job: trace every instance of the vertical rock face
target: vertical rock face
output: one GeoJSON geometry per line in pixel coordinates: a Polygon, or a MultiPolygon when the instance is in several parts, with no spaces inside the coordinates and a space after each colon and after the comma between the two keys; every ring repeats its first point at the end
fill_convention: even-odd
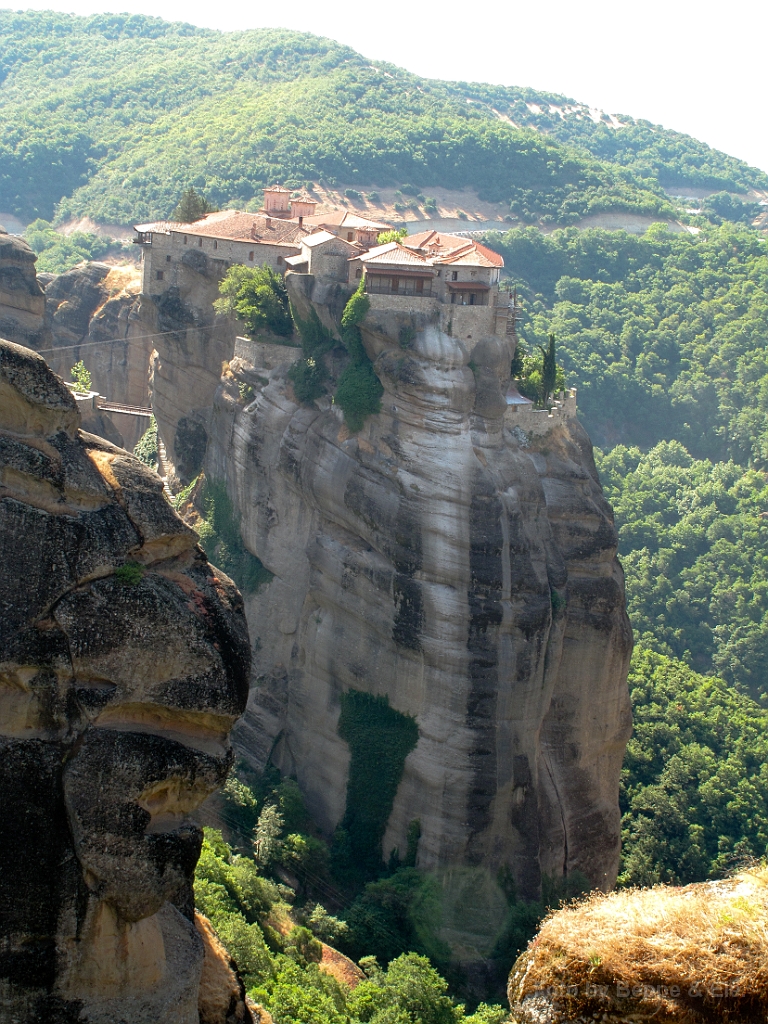
{"type": "Polygon", "coordinates": [[[140,272],[136,266],[113,267],[103,263],[93,262],[82,264],[51,279],[45,286],[46,321],[52,334],[51,349],[47,360],[56,373],[68,380],[71,366],[82,358],[92,375],[94,387],[110,401],[146,407],[148,403],[148,374],[153,342],[140,314],[140,272]]]}
{"type": "Polygon", "coordinates": [[[38,348],[43,346],[49,338],[45,322],[45,302],[43,290],[37,280],[35,270],[36,255],[24,240],[10,235],[0,225],[0,336],[15,342],[38,348]]]}
{"type": "Polygon", "coordinates": [[[255,389],[255,398],[243,408],[235,382],[222,386],[214,411],[207,465],[208,477],[228,482],[246,544],[276,577],[248,602],[259,681],[235,742],[258,767],[270,759],[296,777],[316,818],[330,834],[344,816],[351,751],[339,734],[341,695],[349,689],[386,697],[394,709],[417,720],[419,741],[408,755],[386,829],[382,854],[406,849],[409,822],[420,821],[419,868],[439,870],[468,865],[487,871],[510,870],[520,895],[535,896],[542,877],[582,872],[593,885],[608,889],[616,879],[619,851],[618,779],[631,724],[626,679],[631,640],[611,510],[602,497],[588,438],[575,418],[559,419],[548,433],[525,434],[505,411],[513,339],[488,337],[464,344],[424,322],[406,351],[397,317],[371,311],[362,327],[364,343],[384,388],[381,410],[353,437],[327,399],[310,408],[296,404],[284,367],[270,370],[255,344],[249,361],[235,358],[230,369],[255,389]]]}
{"type": "Polygon", "coordinates": [[[224,362],[230,359],[234,350],[235,330],[231,318],[215,316],[211,303],[219,297],[219,284],[227,269],[227,262],[210,259],[201,251],[191,248],[179,261],[176,276],[177,284],[156,296],[142,296],[140,314],[145,328],[155,336],[151,367],[152,404],[157,420],[159,433],[165,444],[169,476],[177,481],[187,482],[197,475],[201,467],[207,442],[210,412],[224,362]]]}
{"type": "Polygon", "coordinates": [[[0,751],[0,1018],[4,1021],[197,1024],[203,944],[194,926],[191,881],[202,837],[187,817],[224,779],[231,760],[229,733],[246,702],[250,654],[241,598],[231,582],[205,561],[194,536],[164,500],[160,480],[127,453],[81,431],[73,397],[38,355],[0,340],[0,751]]]}

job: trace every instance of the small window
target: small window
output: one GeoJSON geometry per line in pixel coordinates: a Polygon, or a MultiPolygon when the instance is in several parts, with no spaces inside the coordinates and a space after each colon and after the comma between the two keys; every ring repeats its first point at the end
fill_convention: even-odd
{"type": "Polygon", "coordinates": [[[183,244],[186,245],[187,245],[187,235],[183,236],[183,244]]]}
{"type": "Polygon", "coordinates": [[[160,281],[164,280],[164,273],[162,270],[158,270],[157,272],[156,270],[156,279],[160,281]]]}
{"type": "Polygon", "coordinates": [[[355,278],[357,279],[361,279],[362,275],[362,269],[358,268],[355,273],[355,278]]]}
{"type": "Polygon", "coordinates": [[[171,256],[172,255],[168,254],[166,256],[166,262],[169,263],[171,262],[171,256]]]}
{"type": "Polygon", "coordinates": [[[203,240],[201,236],[199,239],[198,237],[198,246],[201,247],[203,246],[203,240]]]}
{"type": "Polygon", "coordinates": [[[214,240],[213,247],[215,250],[218,249],[218,241],[216,240],[214,240]]]}
{"type": "Polygon", "coordinates": [[[276,260],[277,265],[281,265],[283,262],[283,258],[282,256],[278,256],[276,260]]]}
{"type": "Polygon", "coordinates": [[[254,252],[252,249],[249,253],[248,257],[249,261],[253,261],[254,259],[254,252]]]}
{"type": "Polygon", "coordinates": [[[348,232],[347,235],[347,240],[351,242],[352,241],[354,240],[354,232],[348,232]]]}
{"type": "Polygon", "coordinates": [[[452,272],[452,278],[451,276],[452,281],[457,281],[458,279],[458,274],[457,270],[452,272]]]}

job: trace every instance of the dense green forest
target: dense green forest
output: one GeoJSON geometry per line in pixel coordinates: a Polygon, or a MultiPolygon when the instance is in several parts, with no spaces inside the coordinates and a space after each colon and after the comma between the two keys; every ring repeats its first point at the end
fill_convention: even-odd
{"type": "Polygon", "coordinates": [[[651,885],[662,881],[679,885],[728,874],[746,860],[765,857],[768,846],[768,711],[717,677],[700,675],[679,662],[641,646],[635,653],[629,681],[635,723],[622,774],[621,797],[623,816],[621,884],[651,885]]]}
{"type": "Polygon", "coordinates": [[[757,696],[768,693],[768,293],[768,245],[754,230],[725,224],[694,236],[653,229],[640,238],[621,232],[562,230],[547,236],[528,228],[488,239],[505,255],[506,268],[526,297],[520,333],[523,347],[533,350],[554,331],[568,383],[577,386],[580,412],[594,441],[604,449],[596,456],[606,494],[615,509],[632,623],[638,636],[703,673],[719,673],[726,681],[757,696]]]}
{"type": "Polygon", "coordinates": [[[258,203],[262,186],[277,178],[294,187],[316,179],[366,185],[412,182],[417,186],[470,187],[521,219],[571,223],[586,213],[617,209],[669,217],[674,211],[663,188],[689,184],[739,192],[768,187],[768,176],[689,137],[624,117],[618,131],[607,117],[595,122],[585,107],[566,98],[530,90],[425,80],[387,63],[375,62],[331,40],[283,30],[222,33],[136,15],[97,15],[85,19],[51,12],[0,12],[0,208],[28,219],[89,215],[99,221],[124,223],[171,214],[183,186],[194,185],[218,206],[258,203]]]}

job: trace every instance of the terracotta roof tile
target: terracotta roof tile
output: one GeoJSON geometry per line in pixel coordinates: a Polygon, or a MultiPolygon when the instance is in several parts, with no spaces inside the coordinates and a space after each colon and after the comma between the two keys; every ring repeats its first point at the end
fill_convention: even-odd
{"type": "Polygon", "coordinates": [[[434,258],[442,264],[487,267],[503,267],[503,259],[498,255],[487,250],[483,252],[479,251],[479,247],[473,245],[465,249],[439,255],[434,258]]]}
{"type": "Polygon", "coordinates": [[[317,214],[304,218],[304,223],[320,227],[329,226],[352,229],[363,229],[367,228],[380,232],[390,230],[392,225],[380,222],[372,221],[343,210],[322,214],[317,214]]]}
{"type": "Polygon", "coordinates": [[[327,231],[320,231],[310,234],[302,239],[302,244],[307,246],[312,247],[331,241],[341,244],[346,247],[349,252],[359,252],[361,248],[357,243],[350,242],[345,239],[340,238],[332,233],[327,231]]]}
{"type": "Polygon", "coordinates": [[[431,230],[409,236],[403,240],[403,244],[411,248],[428,250],[431,254],[440,254],[441,262],[448,263],[496,267],[500,268],[505,265],[502,256],[472,239],[431,230]]]}
{"type": "Polygon", "coordinates": [[[229,210],[211,214],[193,223],[171,225],[171,231],[200,236],[238,241],[250,241],[277,244],[298,244],[308,233],[307,229],[299,225],[297,221],[272,217],[259,213],[250,213],[229,210]]]}
{"type": "Polygon", "coordinates": [[[433,260],[396,242],[392,242],[374,248],[365,254],[354,258],[359,260],[367,267],[390,266],[394,265],[431,268],[434,264],[433,260]]]}

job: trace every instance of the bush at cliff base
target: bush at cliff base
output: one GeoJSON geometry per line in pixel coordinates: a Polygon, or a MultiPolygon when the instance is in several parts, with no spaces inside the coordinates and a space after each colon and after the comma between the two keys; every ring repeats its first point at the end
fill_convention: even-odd
{"type": "Polygon", "coordinates": [[[598,893],[548,916],[527,951],[518,960],[510,976],[509,995],[514,1022],[558,1024],[585,1019],[652,1021],[656,1024],[700,1024],[718,1021],[747,1024],[766,1020],[768,1013],[768,868],[764,865],[743,871],[730,879],[678,887],[625,890],[606,896],[598,893]]]}

